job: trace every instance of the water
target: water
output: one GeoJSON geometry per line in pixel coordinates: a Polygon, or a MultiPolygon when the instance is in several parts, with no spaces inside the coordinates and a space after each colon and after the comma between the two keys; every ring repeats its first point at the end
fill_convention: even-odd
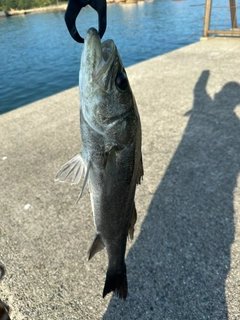
{"type": "MultiPolygon", "coordinates": [[[[65,25],[63,12],[53,12],[27,15],[0,19],[0,114],[23,106],[37,100],[77,85],[82,44],[75,43],[70,36],[65,25]]],[[[177,1],[167,0],[157,0],[150,2],[141,2],[137,4],[121,5],[112,4],[108,5],[108,27],[103,39],[111,38],[115,41],[125,66],[129,66],[139,62],[184,46],[199,40],[203,26],[203,15],[204,7],[191,6],[196,0],[177,1]]],[[[80,14],[77,20],[77,27],[83,38],[88,28],[98,26],[98,19],[97,14],[92,8],[86,7],[80,14]]]]}

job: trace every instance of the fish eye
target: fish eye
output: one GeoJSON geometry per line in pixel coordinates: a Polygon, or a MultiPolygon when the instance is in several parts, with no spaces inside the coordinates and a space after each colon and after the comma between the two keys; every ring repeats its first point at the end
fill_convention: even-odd
{"type": "Polygon", "coordinates": [[[117,89],[119,89],[121,91],[125,91],[128,87],[128,81],[127,76],[125,72],[122,71],[118,73],[115,80],[116,85],[117,89]]]}

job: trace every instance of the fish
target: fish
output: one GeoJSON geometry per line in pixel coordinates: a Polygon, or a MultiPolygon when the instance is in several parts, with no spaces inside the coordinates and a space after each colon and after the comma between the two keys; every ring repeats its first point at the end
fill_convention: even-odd
{"type": "Polygon", "coordinates": [[[78,200],[80,199],[87,184],[89,188],[95,229],[96,233],[88,252],[89,260],[98,252],[106,248],[108,256],[108,265],[103,293],[103,298],[112,291],[120,298],[125,300],[128,294],[127,275],[125,257],[127,238],[133,239],[134,233],[134,228],[137,218],[137,213],[135,205],[135,197],[136,185],[141,183],[143,178],[142,145],[142,135],[140,118],[136,102],[129,83],[127,75],[116,46],[113,40],[107,39],[102,44],[96,28],[90,28],[87,32],[84,42],[81,59],[79,77],[80,109],[80,128],[82,144],[81,152],[61,167],[56,176],[57,181],[69,181],[73,184],[77,184],[82,180],[82,186],[78,200]]]}

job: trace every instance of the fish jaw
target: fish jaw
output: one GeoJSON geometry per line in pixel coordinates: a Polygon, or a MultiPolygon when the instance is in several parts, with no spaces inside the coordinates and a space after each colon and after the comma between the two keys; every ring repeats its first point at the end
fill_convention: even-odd
{"type": "Polygon", "coordinates": [[[82,91],[88,89],[86,88],[91,86],[91,85],[94,80],[94,75],[97,74],[101,66],[102,59],[102,55],[101,42],[97,32],[95,28],[90,28],[87,33],[82,53],[79,78],[80,91],[82,91]]]}
{"type": "Polygon", "coordinates": [[[92,97],[94,91],[91,91],[99,81],[104,80],[101,82],[105,83],[101,86],[106,86],[106,75],[108,74],[116,54],[116,47],[113,40],[107,40],[102,43],[96,29],[90,28],[87,33],[84,43],[81,59],[79,78],[79,86],[80,92],[85,92],[85,95],[92,97]]]}

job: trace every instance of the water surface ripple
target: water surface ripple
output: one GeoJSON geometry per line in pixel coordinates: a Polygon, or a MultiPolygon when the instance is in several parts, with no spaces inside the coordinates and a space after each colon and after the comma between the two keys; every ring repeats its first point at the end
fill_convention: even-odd
{"type": "MultiPolygon", "coordinates": [[[[27,15],[0,19],[0,54],[1,58],[0,71],[0,114],[11,110],[77,85],[82,44],[75,43],[69,35],[64,21],[64,12],[52,12],[27,15]]],[[[194,0],[181,1],[157,0],[151,2],[140,2],[136,4],[122,5],[112,4],[108,5],[108,27],[103,39],[111,38],[115,41],[125,66],[129,66],[200,40],[203,21],[198,19],[203,17],[203,7],[193,7],[194,0]]],[[[97,14],[92,8],[86,7],[80,14],[77,20],[77,26],[80,33],[83,37],[89,27],[97,28],[98,22],[97,14]]]]}

